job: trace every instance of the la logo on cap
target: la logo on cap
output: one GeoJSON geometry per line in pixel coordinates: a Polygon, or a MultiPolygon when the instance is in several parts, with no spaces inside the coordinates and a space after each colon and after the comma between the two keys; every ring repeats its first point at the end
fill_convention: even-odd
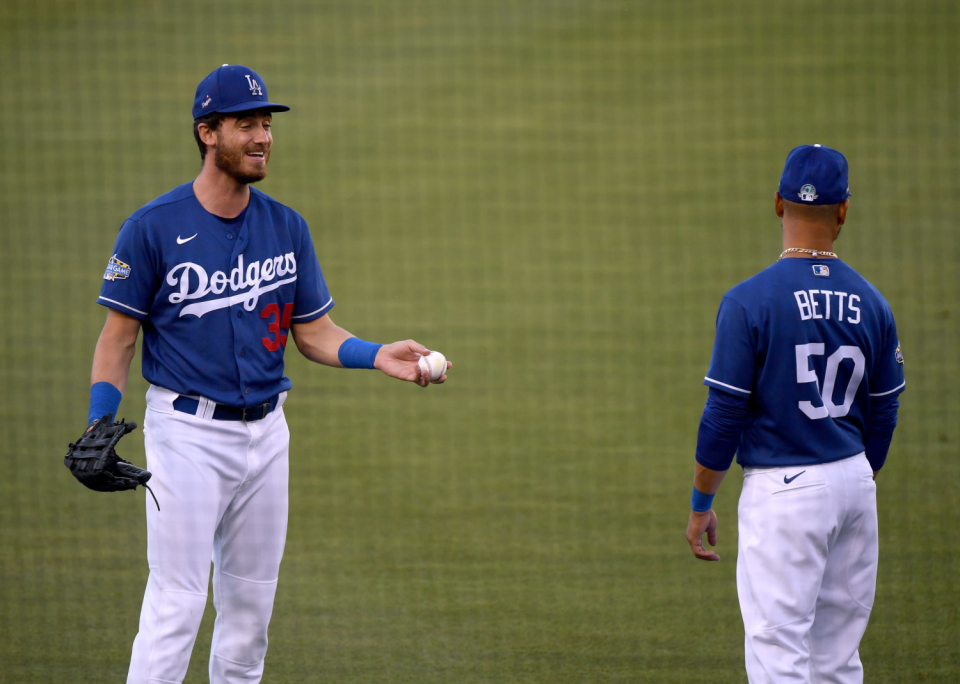
{"type": "Polygon", "coordinates": [[[798,193],[802,201],[811,202],[815,200],[818,196],[816,190],[814,186],[810,184],[805,184],[798,193]]]}
{"type": "Polygon", "coordinates": [[[260,84],[248,74],[245,75],[251,92],[251,95],[256,96],[262,96],[262,90],[260,84]]]}

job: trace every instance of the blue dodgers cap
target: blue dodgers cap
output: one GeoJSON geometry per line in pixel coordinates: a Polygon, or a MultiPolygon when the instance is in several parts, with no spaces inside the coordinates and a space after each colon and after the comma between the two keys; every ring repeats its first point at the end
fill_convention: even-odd
{"type": "Polygon", "coordinates": [[[192,111],[194,120],[211,112],[233,113],[258,109],[265,109],[269,111],[289,111],[289,107],[281,104],[269,102],[266,87],[260,76],[251,69],[240,65],[230,65],[224,64],[205,77],[198,85],[192,111]]]}
{"type": "Polygon", "coordinates": [[[848,180],[848,165],[843,153],[818,144],[797,146],[788,154],[779,185],[779,193],[784,200],[815,205],[837,204],[842,202],[851,195],[848,180]]]}

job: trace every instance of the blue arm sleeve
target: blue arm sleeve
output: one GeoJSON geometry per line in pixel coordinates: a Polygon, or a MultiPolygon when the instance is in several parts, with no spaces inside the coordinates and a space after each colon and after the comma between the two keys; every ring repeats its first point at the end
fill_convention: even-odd
{"type": "Polygon", "coordinates": [[[897,423],[897,414],[899,406],[897,395],[891,395],[872,399],[871,403],[869,427],[865,441],[865,450],[866,456],[873,470],[878,471],[883,467],[892,439],[893,433],[897,423]]]}
{"type": "Polygon", "coordinates": [[[748,413],[748,399],[711,387],[700,423],[696,452],[696,461],[705,467],[713,470],[722,471],[729,469],[739,444],[740,437],[746,422],[748,413]]]}

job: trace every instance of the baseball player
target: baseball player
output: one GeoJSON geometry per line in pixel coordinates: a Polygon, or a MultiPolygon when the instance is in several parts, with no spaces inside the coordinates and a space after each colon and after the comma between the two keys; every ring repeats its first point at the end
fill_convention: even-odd
{"type": "Polygon", "coordinates": [[[704,532],[713,547],[717,542],[717,517],[710,506],[735,453],[745,473],[739,505],[738,593],[745,630],[745,668],[750,683],[863,682],[863,672],[858,650],[874,601],[878,556],[875,476],[884,463],[896,423],[899,393],[904,389],[903,361],[891,309],[880,293],[832,251],[849,209],[848,166],[843,154],[820,145],[804,145],[789,152],[775,199],[776,214],[782,218],[784,252],[775,264],[731,289],[720,303],[711,365],[704,382],[710,390],[699,428],[692,507],[686,535],[694,555],[713,562],[720,557],[702,546],[704,532]]]}
{"type": "Polygon", "coordinates": [[[390,376],[426,387],[431,379],[417,364],[430,351],[412,340],[380,345],[360,340],[333,323],[329,315],[334,304],[319,266],[311,234],[301,215],[249,186],[265,177],[272,148],[271,115],[290,108],[270,101],[263,80],[251,68],[225,64],[200,81],[193,104],[194,133],[203,160],[200,175],[135,211],[121,228],[104,277],[99,303],[110,309],[94,355],[89,422],[117,413],[139,331],[143,329],[142,372],[149,385],[144,430],[146,458],[159,507],[150,500],[147,510],[149,576],[127,681],[131,684],[179,682],[184,678],[205,605],[211,566],[216,616],[209,669],[212,684],[260,682],[287,524],[289,433],[282,409],[292,382],[284,375],[284,354],[290,333],[299,351],[312,361],[334,367],[378,369],[390,376]]]}

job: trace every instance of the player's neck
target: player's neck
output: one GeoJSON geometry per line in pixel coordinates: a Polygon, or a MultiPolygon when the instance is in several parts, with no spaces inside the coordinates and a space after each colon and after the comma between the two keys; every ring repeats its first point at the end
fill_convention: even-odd
{"type": "MultiPolygon", "coordinates": [[[[834,229],[821,223],[808,222],[784,217],[782,222],[783,234],[783,249],[797,248],[815,250],[819,252],[832,252],[834,241],[833,233],[834,229]]],[[[783,256],[783,258],[810,258],[811,254],[792,252],[783,256]]]]}
{"type": "Polygon", "coordinates": [[[249,184],[240,182],[219,169],[208,155],[199,175],[193,183],[193,191],[202,207],[207,211],[217,216],[225,218],[235,218],[248,206],[250,194],[249,184]]]}

